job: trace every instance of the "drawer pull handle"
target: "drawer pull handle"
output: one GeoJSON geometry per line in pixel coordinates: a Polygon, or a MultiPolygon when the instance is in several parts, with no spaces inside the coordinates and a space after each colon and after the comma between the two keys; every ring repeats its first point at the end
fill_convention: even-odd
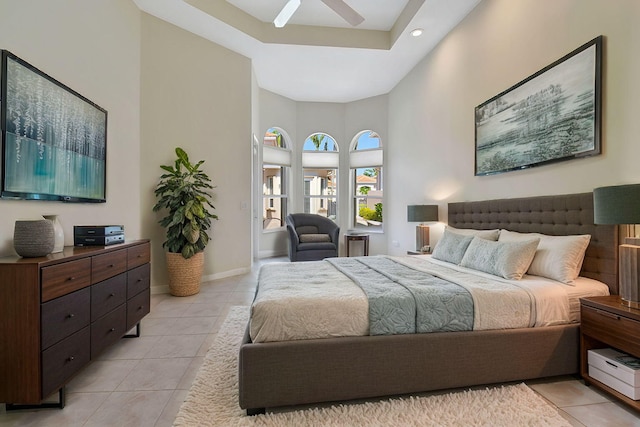
{"type": "Polygon", "coordinates": [[[618,366],[609,361],[607,361],[605,360],[606,363],[612,367],[617,369],[618,367],[618,366]]]}
{"type": "Polygon", "coordinates": [[[142,310],[144,307],[145,306],[140,306],[139,305],[138,310],[142,310]]]}
{"type": "Polygon", "coordinates": [[[67,317],[67,318],[71,318],[70,319],[75,317],[75,314],[73,313],[69,313],[67,317]]]}
{"type": "Polygon", "coordinates": [[[115,330],[115,328],[111,328],[109,332],[114,332],[115,330]]]}
{"type": "Polygon", "coordinates": [[[69,278],[68,276],[67,281],[71,281],[75,280],[75,277],[73,276],[70,277],[69,278]]]}
{"type": "Polygon", "coordinates": [[[115,295],[115,293],[110,293],[110,297],[114,297],[115,295]]]}
{"type": "Polygon", "coordinates": [[[110,264],[106,267],[111,268],[115,267],[114,266],[114,264],[110,264]]]}
{"type": "Polygon", "coordinates": [[[141,282],[142,282],[142,280],[140,277],[137,281],[138,283],[141,282]]]}
{"type": "Polygon", "coordinates": [[[67,360],[69,361],[73,361],[75,359],[74,356],[69,356],[67,360]]]}
{"type": "Polygon", "coordinates": [[[615,320],[620,320],[620,316],[615,314],[610,313],[605,311],[600,310],[596,310],[597,313],[603,316],[611,318],[615,320]]]}

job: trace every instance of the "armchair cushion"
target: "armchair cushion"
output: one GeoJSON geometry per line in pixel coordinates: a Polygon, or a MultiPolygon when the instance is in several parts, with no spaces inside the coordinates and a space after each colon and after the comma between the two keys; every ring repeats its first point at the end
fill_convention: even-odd
{"type": "Polygon", "coordinates": [[[310,243],[327,242],[331,242],[331,237],[327,234],[299,234],[299,239],[300,243],[310,243]]]}

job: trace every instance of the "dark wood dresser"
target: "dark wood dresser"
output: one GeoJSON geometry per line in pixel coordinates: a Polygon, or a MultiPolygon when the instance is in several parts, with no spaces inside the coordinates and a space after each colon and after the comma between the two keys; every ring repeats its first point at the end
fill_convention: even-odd
{"type": "Polygon", "coordinates": [[[65,247],[63,252],[38,258],[0,257],[0,402],[21,405],[36,405],[56,391],[60,392],[60,407],[64,406],[64,386],[77,372],[106,348],[126,335],[150,311],[150,243],[147,239],[109,246],[65,247]]]}

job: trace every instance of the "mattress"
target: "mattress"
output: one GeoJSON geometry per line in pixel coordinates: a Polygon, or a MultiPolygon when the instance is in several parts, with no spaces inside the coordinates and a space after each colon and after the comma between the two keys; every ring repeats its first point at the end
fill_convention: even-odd
{"type": "MultiPolygon", "coordinates": [[[[266,342],[339,337],[344,336],[362,336],[370,334],[369,303],[364,291],[348,277],[325,260],[301,263],[280,263],[266,264],[261,268],[256,296],[251,308],[250,335],[253,342],[266,342]]],[[[485,319],[473,329],[493,329],[511,327],[532,327],[567,323],[579,321],[579,297],[609,294],[606,284],[580,277],[572,287],[546,278],[525,275],[522,280],[509,280],[433,259],[429,256],[413,257],[387,257],[416,269],[434,274],[442,278],[459,284],[473,292],[480,292],[474,297],[477,319],[485,319]],[[510,313],[491,293],[483,297],[485,288],[500,287],[512,286],[521,290],[531,306],[531,315],[522,314],[527,320],[526,324],[509,323],[510,313]],[[481,284],[478,291],[473,290],[474,282],[481,284]]],[[[523,308],[518,308],[513,312],[521,312],[523,308]]]]}

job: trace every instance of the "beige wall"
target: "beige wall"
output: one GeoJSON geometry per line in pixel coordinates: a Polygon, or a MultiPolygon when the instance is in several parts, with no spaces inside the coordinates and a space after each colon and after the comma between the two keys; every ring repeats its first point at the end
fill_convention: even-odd
{"type": "Polygon", "coordinates": [[[14,255],[12,238],[15,220],[49,213],[58,214],[64,229],[66,245],[73,245],[73,225],[106,224],[123,224],[127,240],[148,237],[141,230],[140,179],[140,12],[133,2],[126,0],[91,2],[75,0],[42,1],[28,0],[18,1],[0,0],[0,32],[1,48],[6,49],[68,86],[108,111],[107,172],[107,202],[102,204],[67,204],[59,202],[0,200],[0,255],[14,255]]]}
{"type": "Polygon", "coordinates": [[[142,164],[141,212],[143,233],[152,239],[152,284],[158,292],[167,286],[164,256],[161,246],[165,238],[164,229],[157,224],[162,215],[151,212],[155,201],[153,191],[162,172],[160,164],[174,164],[176,146],[185,149],[193,161],[204,160],[203,170],[209,175],[215,185],[213,205],[220,219],[213,224],[212,241],[205,251],[204,281],[249,271],[251,264],[251,112],[251,96],[252,80],[250,60],[143,12],[141,51],[142,113],[141,118],[143,159],[142,164]]]}
{"type": "MultiPolygon", "coordinates": [[[[640,134],[640,79],[640,57],[637,53],[640,47],[640,2],[633,0],[604,1],[600,0],[485,0],[395,87],[389,95],[389,143],[386,162],[392,172],[386,182],[394,221],[389,226],[389,253],[400,253],[413,244],[415,225],[405,221],[407,204],[436,202],[441,205],[440,216],[446,220],[446,202],[591,191],[596,186],[640,182],[640,170],[637,166],[640,150],[637,139],[640,134]],[[604,51],[602,155],[486,177],[474,177],[474,107],[480,104],[555,61],[598,35],[605,35],[604,51]]],[[[436,227],[436,239],[442,226],[436,227]]]]}

